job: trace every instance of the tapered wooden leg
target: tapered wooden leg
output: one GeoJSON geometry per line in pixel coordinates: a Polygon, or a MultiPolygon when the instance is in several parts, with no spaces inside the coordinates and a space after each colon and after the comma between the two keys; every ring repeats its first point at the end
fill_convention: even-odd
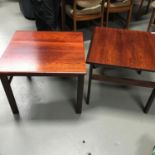
{"type": "Polygon", "coordinates": [[[76,33],[77,30],[77,21],[75,20],[73,20],[73,28],[76,33]]]}
{"type": "MultiPolygon", "coordinates": [[[[101,7],[101,28],[103,26],[104,20],[104,7],[101,7]]],[[[103,0],[101,6],[104,6],[104,3],[103,0]]]]}
{"type": "Polygon", "coordinates": [[[155,8],[154,10],[153,8],[152,13],[149,23],[147,30],[149,32],[152,24],[154,23],[155,12],[155,8]]]}
{"type": "Polygon", "coordinates": [[[0,79],[1,77],[1,81],[6,94],[11,108],[14,115],[15,114],[19,114],[19,111],[17,106],[16,103],[13,93],[11,88],[10,83],[7,77],[8,76],[1,76],[0,79]]]}
{"type": "Polygon", "coordinates": [[[147,103],[144,109],[144,113],[148,113],[153,103],[153,101],[155,97],[155,87],[152,92],[150,97],[149,98],[147,103]]]}
{"type": "Polygon", "coordinates": [[[129,27],[129,25],[131,20],[132,10],[132,6],[127,15],[127,20],[126,29],[130,28],[129,27]]]}
{"type": "Polygon", "coordinates": [[[110,12],[106,11],[106,18],[105,27],[109,26],[108,25],[109,19],[109,13],[110,12]]]}
{"type": "Polygon", "coordinates": [[[88,88],[87,95],[86,103],[89,104],[90,100],[91,87],[92,77],[93,69],[93,65],[90,65],[89,74],[88,88]]]}
{"type": "Polygon", "coordinates": [[[66,3],[65,5],[65,0],[61,0],[61,25],[62,23],[61,27],[63,32],[65,30],[66,18],[65,16],[66,12],[65,7],[66,3]]]}
{"type": "Polygon", "coordinates": [[[150,6],[150,5],[152,1],[153,0],[148,0],[148,2],[145,13],[148,13],[150,6]]]}
{"type": "Polygon", "coordinates": [[[141,15],[142,5],[143,7],[144,0],[141,0],[141,3],[140,3],[137,13],[139,17],[141,15]]]}
{"type": "Polygon", "coordinates": [[[77,95],[77,102],[76,113],[80,114],[82,111],[82,106],[83,96],[84,82],[84,75],[79,75],[78,78],[78,82],[77,95]]]}

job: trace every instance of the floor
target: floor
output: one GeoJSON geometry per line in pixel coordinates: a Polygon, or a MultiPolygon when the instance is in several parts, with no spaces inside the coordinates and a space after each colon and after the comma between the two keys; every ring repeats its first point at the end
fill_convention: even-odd
{"type": "MultiPolygon", "coordinates": [[[[1,84],[0,85],[0,155],[115,155],[150,155],[152,149],[155,144],[155,105],[153,105],[149,114],[145,114],[142,112],[142,108],[145,104],[151,92],[151,89],[135,87],[131,87],[108,84],[109,83],[93,82],[93,86],[91,98],[91,103],[88,107],[83,101],[83,113],[80,115],[74,113],[73,103],[75,103],[76,95],[76,79],[68,78],[44,77],[33,77],[31,82],[25,77],[15,77],[12,82],[12,86],[20,112],[20,120],[16,119],[12,114],[5,94],[1,84]]],[[[0,54],[2,55],[11,37],[16,30],[35,30],[35,25],[34,21],[28,20],[23,17],[19,9],[18,1],[14,0],[0,0],[0,17],[1,21],[0,28],[0,54]]],[[[131,76],[141,78],[153,80],[155,75],[143,72],[141,76],[133,71],[116,70],[108,69],[105,71],[109,74],[123,75],[129,77],[131,76]]],[[[150,13],[147,14],[140,17],[139,21],[137,21],[133,18],[130,29],[146,30],[150,13]]],[[[85,85],[84,97],[86,96],[88,80],[88,76],[86,76],[85,85]]],[[[86,39],[85,44],[87,52],[90,41],[86,39]]],[[[85,36],[89,36],[89,30],[85,30],[85,36]]]]}

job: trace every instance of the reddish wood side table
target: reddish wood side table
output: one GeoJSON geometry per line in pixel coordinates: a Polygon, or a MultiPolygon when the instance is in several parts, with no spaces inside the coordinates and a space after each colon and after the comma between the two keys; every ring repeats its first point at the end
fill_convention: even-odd
{"type": "Polygon", "coordinates": [[[84,46],[83,37],[82,33],[78,32],[46,32],[24,31],[17,31],[14,35],[6,50],[0,60],[0,75],[1,81],[8,99],[9,103],[14,114],[18,114],[19,112],[12,90],[10,84],[10,80],[7,76],[68,76],[77,77],[78,81],[77,96],[77,101],[76,112],[81,114],[82,108],[83,91],[84,79],[84,75],[86,74],[86,70],[84,50],[84,46]]]}
{"type": "Polygon", "coordinates": [[[91,44],[91,45],[87,59],[87,63],[90,64],[89,79],[88,91],[87,98],[87,104],[89,104],[90,93],[91,89],[91,81],[92,79],[96,80],[100,80],[114,82],[122,84],[133,85],[153,88],[152,94],[151,95],[144,109],[144,111],[146,114],[149,110],[152,104],[153,100],[155,96],[155,82],[145,81],[133,79],[119,78],[114,77],[110,76],[95,74],[93,74],[93,70],[95,65],[103,66],[109,66],[113,68],[121,68],[132,69],[138,71],[142,71],[155,72],[155,36],[150,33],[146,32],[126,30],[122,29],[117,29],[100,27],[96,27],[91,44]]]}

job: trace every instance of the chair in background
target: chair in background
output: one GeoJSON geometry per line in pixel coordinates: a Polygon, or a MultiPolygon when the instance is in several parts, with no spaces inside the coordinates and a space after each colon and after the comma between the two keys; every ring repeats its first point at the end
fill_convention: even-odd
{"type": "Polygon", "coordinates": [[[147,30],[148,31],[150,31],[150,29],[153,25],[155,28],[155,1],[151,3],[151,7],[153,8],[151,17],[149,23],[147,30]]]}
{"type": "Polygon", "coordinates": [[[103,24],[103,19],[104,11],[102,5],[103,7],[103,0],[74,0],[73,2],[73,6],[70,5],[65,3],[65,0],[62,0],[61,6],[62,18],[62,28],[64,31],[65,25],[65,15],[67,14],[73,21],[73,30],[76,31],[77,29],[77,22],[81,21],[85,21],[97,19],[101,18],[101,27],[103,24]]]}
{"type": "MultiPolygon", "coordinates": [[[[144,3],[144,0],[141,0],[141,3],[140,3],[137,13],[139,17],[141,14],[144,3]]],[[[148,0],[148,2],[146,8],[145,13],[148,13],[150,6],[150,5],[152,1],[153,0],[148,0]]]]}
{"type": "Polygon", "coordinates": [[[109,16],[109,14],[114,13],[120,13],[127,12],[127,19],[122,18],[126,21],[126,28],[128,28],[130,23],[132,11],[132,5],[133,7],[132,2],[132,0],[125,0],[121,1],[117,0],[114,2],[110,1],[112,0],[108,0],[106,1],[105,1],[104,5],[104,9],[106,14],[105,21],[105,23],[106,21],[105,26],[108,26],[109,16]]]}

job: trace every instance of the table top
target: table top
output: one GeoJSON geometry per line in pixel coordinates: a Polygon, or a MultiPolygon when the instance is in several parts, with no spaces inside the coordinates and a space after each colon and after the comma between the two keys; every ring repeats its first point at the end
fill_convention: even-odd
{"type": "Polygon", "coordinates": [[[97,64],[110,66],[115,67],[121,67],[131,69],[135,69],[151,71],[155,71],[155,35],[152,34],[148,32],[136,31],[127,30],[121,29],[108,28],[100,27],[96,27],[91,44],[87,59],[87,63],[92,64],[97,64]]]}
{"type": "Polygon", "coordinates": [[[33,31],[17,31],[14,35],[7,48],[0,60],[0,74],[17,74],[21,75],[26,74],[77,74],[86,74],[86,70],[84,48],[83,36],[81,32],[55,32],[39,31],[41,32],[33,31]]]}

